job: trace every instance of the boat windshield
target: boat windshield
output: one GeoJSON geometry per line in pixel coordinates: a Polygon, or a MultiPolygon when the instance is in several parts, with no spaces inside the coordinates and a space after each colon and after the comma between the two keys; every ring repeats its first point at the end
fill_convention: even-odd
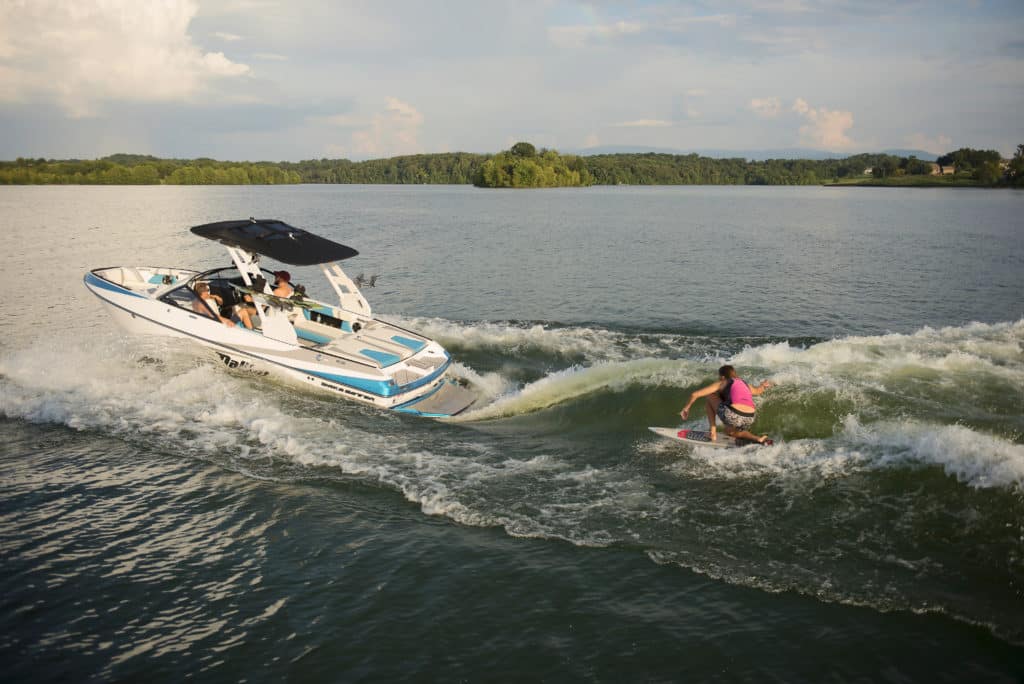
{"type": "Polygon", "coordinates": [[[187,284],[171,290],[159,298],[160,300],[174,305],[189,311],[212,319],[217,320],[217,317],[204,300],[198,296],[192,285],[197,284],[194,279],[187,284]]]}

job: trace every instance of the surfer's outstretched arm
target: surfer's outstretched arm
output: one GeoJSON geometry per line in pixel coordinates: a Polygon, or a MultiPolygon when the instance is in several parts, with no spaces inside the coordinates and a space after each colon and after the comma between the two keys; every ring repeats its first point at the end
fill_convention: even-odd
{"type": "Polygon", "coordinates": [[[706,387],[691,393],[690,398],[686,405],[682,410],[680,414],[683,419],[688,418],[689,411],[692,406],[698,399],[715,394],[722,387],[722,381],[718,381],[706,387]]]}
{"type": "Polygon", "coordinates": [[[756,396],[761,395],[764,391],[772,386],[769,381],[765,380],[756,386],[748,386],[750,390],[752,395],[756,396]]]}
{"type": "Polygon", "coordinates": [[[690,408],[699,398],[706,397],[706,413],[708,421],[710,437],[711,441],[716,441],[717,436],[716,423],[716,414],[720,401],[717,393],[721,388],[724,381],[718,381],[702,389],[693,392],[687,404],[680,413],[681,416],[684,420],[688,418],[690,408]]]}

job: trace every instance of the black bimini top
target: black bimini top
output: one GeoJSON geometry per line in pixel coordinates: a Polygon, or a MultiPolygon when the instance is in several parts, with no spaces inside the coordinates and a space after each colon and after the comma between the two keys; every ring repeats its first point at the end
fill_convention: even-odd
{"type": "Polygon", "coordinates": [[[251,218],[247,220],[224,221],[191,227],[191,232],[202,237],[265,256],[289,265],[304,266],[344,260],[358,255],[358,251],[349,247],[315,235],[305,230],[293,227],[279,220],[257,220],[251,218]]]}

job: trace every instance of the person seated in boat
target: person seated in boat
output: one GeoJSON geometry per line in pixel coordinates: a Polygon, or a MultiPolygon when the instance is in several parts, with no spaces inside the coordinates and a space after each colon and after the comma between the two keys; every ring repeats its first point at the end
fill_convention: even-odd
{"type": "Polygon", "coordinates": [[[276,279],[272,291],[275,296],[286,298],[290,297],[294,294],[295,290],[294,286],[290,283],[290,272],[282,270],[273,273],[276,279]]]}
{"type": "Polygon", "coordinates": [[[199,298],[193,302],[193,309],[195,312],[205,316],[214,318],[229,327],[235,326],[235,322],[228,318],[224,317],[219,314],[220,308],[223,303],[221,297],[210,292],[209,285],[203,281],[194,286],[194,290],[199,298]]]}
{"type": "MultiPolygon", "coordinates": [[[[234,316],[229,320],[233,324],[240,322],[246,329],[253,330],[252,317],[256,315],[255,307],[251,305],[245,306],[237,306],[229,307],[234,316]]],[[[224,302],[221,296],[211,292],[209,296],[213,298],[213,302],[216,302],[219,308],[214,308],[218,313],[224,310],[224,302]]],[[[224,316],[220,316],[221,321],[225,320],[224,316]]]]}
{"type": "Polygon", "coordinates": [[[756,413],[753,397],[761,394],[772,385],[767,380],[752,388],[738,376],[734,367],[730,365],[724,365],[719,370],[719,381],[694,392],[680,414],[683,419],[688,418],[690,408],[698,398],[706,398],[706,407],[711,441],[717,441],[716,417],[722,420],[725,430],[730,437],[764,443],[768,435],[758,436],[748,431],[755,419],[756,413]]]}
{"type": "MultiPolygon", "coordinates": [[[[252,297],[249,293],[243,293],[240,299],[232,308],[234,313],[247,329],[254,329],[254,320],[259,314],[252,297]]],[[[258,276],[254,279],[251,287],[255,291],[262,292],[266,281],[262,277],[258,276]]],[[[239,278],[236,282],[237,285],[242,285],[243,281],[239,278]]]]}
{"type": "Polygon", "coordinates": [[[232,308],[235,315],[247,329],[252,330],[253,326],[252,317],[258,314],[257,313],[255,306],[251,304],[240,304],[232,308]]]}

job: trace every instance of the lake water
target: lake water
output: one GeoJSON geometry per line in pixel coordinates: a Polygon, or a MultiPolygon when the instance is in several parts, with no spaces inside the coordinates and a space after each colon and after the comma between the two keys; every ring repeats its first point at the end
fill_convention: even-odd
{"type": "MultiPolygon", "coordinates": [[[[627,187],[539,191],[486,191],[468,187],[296,186],[288,187],[0,187],[0,521],[0,667],[5,681],[101,680],[304,681],[1021,681],[1024,660],[1024,193],[1009,191],[841,188],[627,187]],[[476,407],[453,422],[430,421],[349,404],[282,382],[232,372],[193,347],[123,335],[80,282],[87,269],[123,264],[211,267],[228,263],[222,249],[187,232],[191,225],[248,216],[283,219],[359,249],[346,270],[381,277],[366,294],[377,314],[434,335],[455,356],[455,372],[481,396],[476,407]],[[759,400],[757,428],[777,438],[775,447],[725,451],[687,448],[654,437],[647,425],[676,425],[689,392],[712,381],[724,361],[752,380],[777,384],[759,400]]],[[[315,269],[292,269],[293,279],[326,296],[315,269]]]]}

